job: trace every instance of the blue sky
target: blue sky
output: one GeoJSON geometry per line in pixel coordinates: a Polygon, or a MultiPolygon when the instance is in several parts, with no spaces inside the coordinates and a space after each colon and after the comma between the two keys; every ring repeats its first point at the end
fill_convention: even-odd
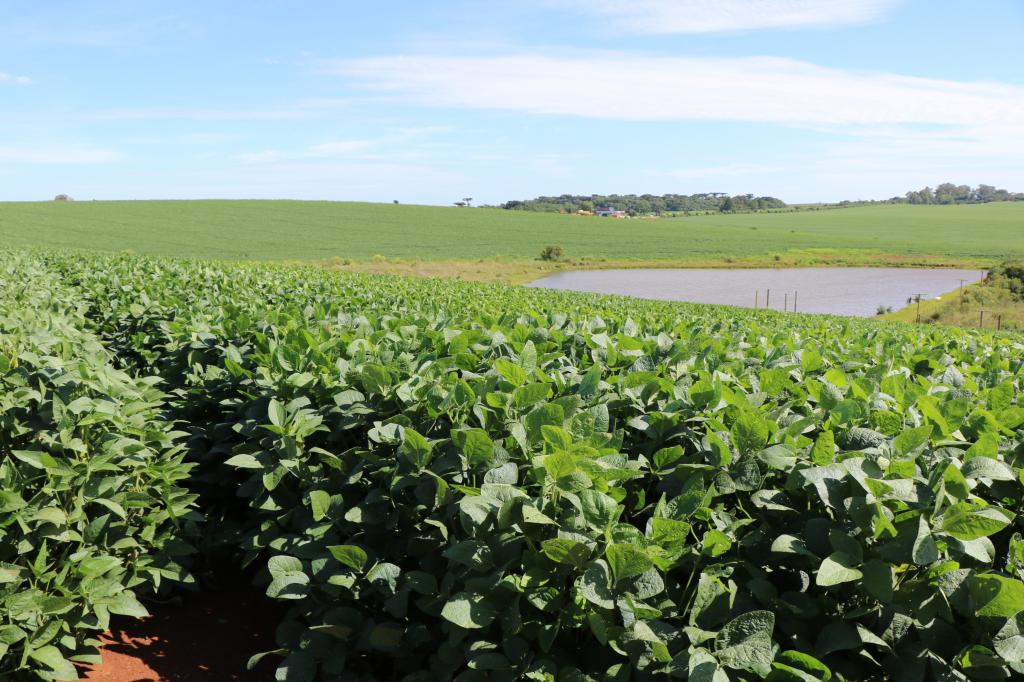
{"type": "Polygon", "coordinates": [[[1024,4],[1016,0],[562,0],[391,2],[22,2],[0,0],[0,200],[37,200],[65,191],[77,199],[148,198],[295,198],[445,204],[470,195],[479,203],[559,193],[768,193],[793,202],[885,197],[937,182],[984,183],[1024,191],[1024,4]]]}

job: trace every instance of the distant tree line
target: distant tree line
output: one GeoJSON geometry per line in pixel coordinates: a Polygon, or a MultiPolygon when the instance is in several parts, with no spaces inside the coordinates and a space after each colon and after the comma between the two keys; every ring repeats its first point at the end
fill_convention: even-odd
{"type": "Polygon", "coordinates": [[[1015,193],[989,185],[981,184],[974,188],[967,185],[956,185],[952,183],[943,183],[934,188],[926,187],[920,190],[907,192],[904,198],[894,199],[897,203],[924,204],[960,204],[985,203],[999,201],[1024,201],[1024,193],[1015,193]]]}
{"type": "Polygon", "coordinates": [[[668,194],[659,196],[650,194],[636,195],[576,195],[544,196],[533,199],[508,201],[500,206],[506,210],[571,213],[579,211],[592,211],[605,207],[613,207],[631,216],[655,214],[717,212],[746,212],[786,208],[786,203],[774,197],[756,197],[751,194],[731,196],[724,193],[703,193],[690,195],[668,194]]]}
{"type": "Polygon", "coordinates": [[[975,187],[944,183],[934,188],[928,187],[884,200],[849,200],[828,204],[794,206],[774,197],[748,194],[731,196],[725,193],[703,193],[688,195],[675,194],[655,195],[647,194],[575,195],[543,196],[526,200],[514,200],[503,203],[500,207],[509,210],[561,213],[575,213],[579,211],[592,211],[605,207],[613,207],[631,216],[677,214],[724,213],[738,213],[787,210],[811,210],[881,204],[971,204],[1004,201],[1024,201],[1024,193],[1007,191],[984,183],[975,187]]]}

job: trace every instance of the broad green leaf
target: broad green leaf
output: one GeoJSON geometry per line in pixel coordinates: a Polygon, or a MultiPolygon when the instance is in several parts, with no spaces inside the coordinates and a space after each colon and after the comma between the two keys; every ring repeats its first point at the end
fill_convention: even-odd
{"type": "Polygon", "coordinates": [[[280,402],[275,399],[271,399],[268,404],[268,417],[271,423],[279,428],[283,428],[286,420],[286,415],[284,407],[280,402]]]}
{"type": "Polygon", "coordinates": [[[593,364],[584,376],[579,385],[578,390],[580,397],[586,400],[594,396],[598,390],[602,374],[600,365],[593,364]]]}
{"type": "Polygon", "coordinates": [[[235,455],[225,461],[226,465],[238,468],[249,469],[262,469],[263,465],[253,455],[244,453],[242,454],[235,455]]]}
{"type": "Polygon", "coordinates": [[[976,607],[976,614],[980,616],[1011,618],[1024,611],[1024,583],[1017,579],[1007,577],[996,574],[976,574],[968,577],[968,585],[972,599],[976,607]]]}
{"type": "Polygon", "coordinates": [[[589,558],[591,551],[585,544],[566,538],[555,538],[544,541],[541,546],[543,553],[552,560],[558,563],[581,567],[589,558]]]}
{"type": "Polygon", "coordinates": [[[828,587],[848,582],[859,580],[863,577],[863,573],[856,568],[854,559],[844,552],[834,552],[822,561],[816,574],[816,584],[823,587],[828,587]]]}
{"type": "Polygon", "coordinates": [[[893,449],[899,454],[907,454],[928,442],[932,432],[932,427],[928,425],[924,425],[918,427],[906,430],[895,437],[892,443],[893,449]]]}
{"type": "Polygon", "coordinates": [[[600,559],[589,565],[579,580],[579,592],[586,600],[599,607],[606,609],[614,608],[615,603],[612,593],[612,576],[607,563],[600,559]]]}
{"type": "Polygon", "coordinates": [[[467,629],[478,629],[490,625],[498,615],[496,610],[483,595],[469,592],[461,592],[452,596],[445,604],[441,612],[442,617],[454,624],[467,629]]]}
{"type": "Polygon", "coordinates": [[[270,558],[267,565],[268,570],[272,576],[277,577],[283,575],[294,573],[302,573],[304,569],[302,561],[294,557],[285,555],[278,555],[270,558]]]}
{"type": "Polygon", "coordinates": [[[813,462],[819,466],[826,466],[833,463],[835,455],[835,443],[834,434],[830,431],[824,431],[818,437],[813,446],[811,453],[811,458],[813,462]]]}
{"type": "Polygon", "coordinates": [[[57,647],[52,645],[47,645],[40,648],[31,650],[29,654],[30,658],[40,663],[55,674],[56,679],[70,680],[79,678],[74,666],[70,661],[66,660],[57,647]]]}
{"type": "Polygon", "coordinates": [[[608,565],[616,582],[640,575],[652,567],[652,562],[646,552],[632,544],[613,544],[606,548],[605,555],[608,565]]]}
{"type": "Polygon", "coordinates": [[[728,622],[717,635],[715,639],[715,655],[723,665],[730,668],[742,670],[746,669],[765,670],[769,668],[773,658],[772,634],[774,629],[775,617],[771,611],[752,611],[743,614],[728,622]]]}
{"type": "Polygon", "coordinates": [[[744,412],[734,423],[730,432],[734,443],[741,453],[752,453],[761,450],[767,442],[769,435],[769,430],[763,418],[757,414],[750,412],[744,412]]]}
{"type": "Polygon", "coordinates": [[[471,467],[489,463],[493,459],[494,453],[494,443],[484,430],[480,429],[469,429],[464,432],[462,450],[471,467]]]}
{"type": "Polygon", "coordinates": [[[710,557],[718,557],[725,553],[732,547],[732,541],[728,535],[716,529],[710,529],[703,535],[701,553],[710,557]]]}
{"type": "Polygon", "coordinates": [[[403,441],[399,449],[404,458],[417,469],[422,469],[430,462],[433,446],[421,434],[410,428],[405,428],[404,431],[403,441]]]}
{"type": "Polygon", "coordinates": [[[967,479],[986,479],[1000,481],[1007,481],[1016,480],[1017,478],[1012,469],[1004,463],[998,460],[987,457],[980,456],[971,459],[965,462],[961,470],[962,475],[967,479]]]}
{"type": "Polygon", "coordinates": [[[354,545],[334,545],[326,547],[331,555],[339,562],[357,571],[363,571],[368,558],[367,553],[361,547],[354,545]]]}
{"type": "Polygon", "coordinates": [[[312,517],[314,521],[320,521],[325,518],[331,505],[331,497],[326,491],[320,490],[312,490],[309,494],[312,517]]]}
{"type": "Polygon", "coordinates": [[[1019,613],[1011,617],[1007,621],[993,637],[992,641],[995,650],[1007,663],[1016,664],[1024,663],[1024,613],[1019,613]]]}
{"type": "Polygon", "coordinates": [[[974,505],[962,501],[951,506],[943,515],[942,530],[947,533],[961,540],[969,541],[995,534],[1010,524],[1015,516],[1011,513],[998,507],[974,505]]]}
{"type": "Polygon", "coordinates": [[[606,531],[617,520],[622,509],[612,497],[591,489],[581,491],[579,496],[582,516],[589,527],[600,532],[606,531]]]}
{"type": "Polygon", "coordinates": [[[831,670],[823,663],[811,655],[795,650],[789,650],[779,654],[772,664],[772,672],[766,679],[770,682],[829,682],[832,678],[831,670]]]}

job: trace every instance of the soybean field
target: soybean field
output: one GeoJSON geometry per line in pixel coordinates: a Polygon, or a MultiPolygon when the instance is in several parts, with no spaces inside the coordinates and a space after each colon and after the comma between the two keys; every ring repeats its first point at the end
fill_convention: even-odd
{"type": "Polygon", "coordinates": [[[1024,340],[1020,335],[649,301],[458,282],[337,273],[310,268],[36,251],[0,254],[0,673],[6,679],[73,679],[74,663],[96,659],[96,637],[114,618],[145,616],[147,602],[194,582],[197,562],[218,551],[253,569],[267,600],[287,605],[274,650],[250,652],[275,661],[284,680],[730,680],[1001,679],[1024,674],[1024,340]]]}

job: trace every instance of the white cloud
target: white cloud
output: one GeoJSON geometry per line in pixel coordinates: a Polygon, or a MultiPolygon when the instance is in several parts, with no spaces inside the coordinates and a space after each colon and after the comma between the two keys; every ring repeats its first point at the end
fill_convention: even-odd
{"type": "Polygon", "coordinates": [[[310,156],[330,156],[347,154],[351,152],[365,149],[373,145],[373,140],[346,140],[342,141],[329,142],[315,145],[308,150],[310,156]]]}
{"type": "Polygon", "coordinates": [[[568,6],[597,14],[614,23],[615,29],[624,26],[632,30],[654,33],[702,33],[753,29],[794,28],[865,23],[879,19],[900,2],[900,0],[552,0],[556,6],[568,6]]]}
{"type": "Polygon", "coordinates": [[[363,82],[371,90],[428,105],[486,109],[499,109],[631,121],[719,120],[814,124],[888,124],[927,123],[951,125],[989,124],[1024,120],[1024,88],[992,83],[972,83],[904,76],[887,73],[862,73],[822,67],[805,62],[771,57],[733,58],[695,58],[651,57],[603,53],[577,57],[522,55],[491,57],[394,56],[333,61],[334,72],[363,82]]]}
{"type": "Polygon", "coordinates": [[[282,150],[276,149],[245,153],[232,157],[247,164],[264,164],[316,159],[344,158],[365,160],[408,159],[416,157],[410,146],[415,139],[447,133],[453,130],[447,126],[424,126],[426,127],[400,128],[376,138],[327,141],[296,150],[282,150]],[[402,153],[367,153],[372,149],[396,146],[401,146],[402,153]]]}
{"type": "Polygon", "coordinates": [[[32,79],[30,77],[21,75],[14,75],[0,71],[0,84],[28,85],[32,83],[32,79]]]}
{"type": "Polygon", "coordinates": [[[332,61],[328,69],[363,85],[380,96],[430,106],[503,110],[627,121],[737,121],[810,127],[846,136],[861,137],[890,149],[902,147],[906,153],[947,154],[954,158],[970,155],[1002,159],[1024,150],[1024,87],[988,82],[966,82],[827,68],[796,60],[768,57],[734,58],[677,58],[601,52],[566,56],[524,55],[474,57],[424,56],[398,56],[332,61]]]}
{"type": "Polygon", "coordinates": [[[78,146],[60,147],[13,146],[0,146],[0,161],[16,163],[61,165],[84,164],[107,163],[119,160],[122,155],[112,150],[78,146]]]}
{"type": "Polygon", "coordinates": [[[759,175],[779,171],[781,167],[774,165],[747,163],[734,163],[713,166],[678,168],[666,171],[650,173],[655,175],[677,179],[700,179],[710,177],[729,177],[759,175]]]}

